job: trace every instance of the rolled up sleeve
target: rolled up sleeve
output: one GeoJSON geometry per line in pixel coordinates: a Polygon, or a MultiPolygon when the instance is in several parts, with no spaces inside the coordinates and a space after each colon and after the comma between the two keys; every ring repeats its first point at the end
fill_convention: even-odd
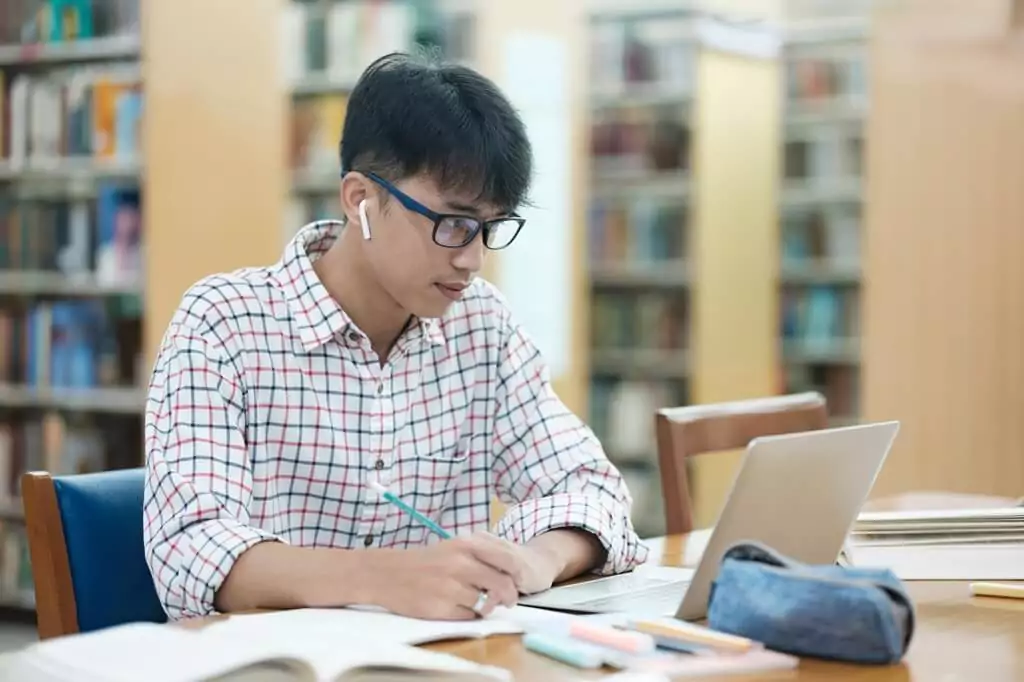
{"type": "Polygon", "coordinates": [[[146,556],[159,598],[171,620],[213,614],[215,596],[237,560],[247,549],[261,542],[279,538],[249,525],[249,505],[252,493],[252,471],[245,436],[244,399],[238,373],[220,345],[186,325],[174,321],[165,336],[151,378],[146,413],[146,481],[144,495],[144,540],[146,556]]]}
{"type": "Polygon", "coordinates": [[[588,531],[600,541],[607,553],[607,559],[597,572],[608,574],[627,571],[646,560],[648,550],[639,539],[631,522],[632,498],[618,470],[608,459],[601,445],[590,429],[560,401],[552,389],[547,366],[535,345],[518,326],[510,326],[499,367],[497,392],[495,480],[499,498],[510,506],[497,526],[497,534],[517,543],[525,543],[537,535],[560,528],[574,528],[588,531]]]}

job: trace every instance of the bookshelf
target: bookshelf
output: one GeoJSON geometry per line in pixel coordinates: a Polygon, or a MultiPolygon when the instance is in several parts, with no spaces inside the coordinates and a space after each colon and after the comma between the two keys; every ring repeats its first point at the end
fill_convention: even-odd
{"type": "Polygon", "coordinates": [[[832,420],[837,425],[857,422],[860,414],[860,319],[862,216],[862,166],[867,100],[867,17],[853,15],[795,23],[787,32],[781,53],[783,89],[782,138],[782,188],[780,198],[780,328],[783,393],[819,390],[827,399],[832,420]]]}
{"type": "Polygon", "coordinates": [[[32,619],[34,599],[19,492],[20,473],[42,468],[56,473],[75,473],[137,465],[141,446],[145,374],[142,362],[142,320],[144,308],[142,168],[140,134],[142,103],[138,2],[75,2],[61,10],[56,2],[13,2],[0,12],[0,308],[0,617],[32,619]]]}
{"type": "Polygon", "coordinates": [[[657,535],[665,530],[653,422],[654,411],[662,406],[687,404],[690,397],[690,361],[691,281],[690,234],[692,107],[695,88],[696,52],[692,13],[682,9],[630,10],[593,9],[588,18],[590,69],[589,115],[590,123],[589,176],[590,191],[587,222],[587,270],[590,304],[589,357],[589,422],[626,479],[635,498],[634,523],[641,536],[657,535]]]}
{"type": "MultiPolygon", "coordinates": [[[[861,246],[861,161],[867,108],[865,62],[867,16],[862,3],[824,4],[811,2],[735,3],[701,22],[695,104],[694,209],[692,213],[691,250],[700,278],[693,290],[691,371],[692,401],[706,403],[817,389],[826,395],[837,425],[859,419],[861,246]]],[[[742,453],[733,452],[698,458],[692,465],[691,485],[696,523],[705,526],[715,522],[742,453]]]]}

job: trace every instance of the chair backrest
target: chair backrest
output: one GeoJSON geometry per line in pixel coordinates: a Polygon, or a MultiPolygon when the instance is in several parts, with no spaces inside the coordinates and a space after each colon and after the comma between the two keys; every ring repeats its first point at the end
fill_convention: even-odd
{"type": "Polygon", "coordinates": [[[822,429],[828,427],[828,416],[825,398],[817,391],[798,394],[711,404],[661,409],[656,413],[655,422],[659,466],[665,506],[666,530],[669,534],[687,533],[693,530],[693,515],[687,472],[687,459],[695,455],[746,448],[750,441],[758,437],[822,429]]]}
{"type": "Polygon", "coordinates": [[[168,619],[158,599],[144,555],[142,505],[145,472],[140,468],[79,475],[52,477],[46,472],[29,472],[22,477],[22,491],[35,592],[38,628],[41,639],[80,632],[87,632],[129,622],[164,622],[168,619]]]}

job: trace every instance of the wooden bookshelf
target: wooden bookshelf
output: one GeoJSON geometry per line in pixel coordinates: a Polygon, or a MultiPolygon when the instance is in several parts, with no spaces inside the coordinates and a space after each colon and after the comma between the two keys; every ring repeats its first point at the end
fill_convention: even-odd
{"type": "Polygon", "coordinates": [[[613,462],[621,469],[635,498],[634,523],[642,536],[663,533],[664,521],[653,422],[654,410],[666,405],[681,405],[690,401],[692,296],[692,146],[697,65],[694,14],[684,6],[667,7],[612,5],[591,6],[586,18],[589,146],[583,171],[589,185],[585,238],[579,250],[586,255],[587,296],[590,320],[587,337],[589,392],[587,417],[613,462]]]}
{"type": "Polygon", "coordinates": [[[33,468],[68,474],[139,464],[144,398],[142,320],[146,305],[141,251],[148,227],[144,220],[142,145],[139,135],[143,99],[137,5],[97,2],[76,23],[83,33],[57,36],[41,5],[38,14],[20,16],[26,5],[0,14],[0,205],[0,620],[32,620],[34,600],[19,491],[20,473],[33,468]]]}
{"type": "MultiPolygon", "coordinates": [[[[694,270],[700,273],[693,295],[692,401],[705,403],[817,389],[826,394],[838,425],[858,420],[860,241],[860,165],[866,98],[863,87],[866,24],[859,8],[845,8],[842,14],[822,15],[796,3],[733,3],[726,3],[718,18],[702,25],[695,104],[696,154],[694,165],[696,190],[691,235],[694,270]]],[[[697,524],[713,524],[733,478],[740,452],[698,458],[691,480],[697,524]]]]}

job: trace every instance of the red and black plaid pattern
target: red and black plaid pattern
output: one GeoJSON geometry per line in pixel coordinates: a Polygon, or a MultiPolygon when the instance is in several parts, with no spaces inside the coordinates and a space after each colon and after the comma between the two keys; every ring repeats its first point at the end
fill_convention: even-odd
{"type": "Polygon", "coordinates": [[[269,539],[314,548],[408,547],[437,540],[428,531],[380,499],[367,483],[374,477],[455,535],[488,528],[491,497],[496,495],[510,507],[495,532],[519,544],[556,527],[579,527],[593,532],[609,550],[605,573],[627,570],[647,557],[630,521],[631,495],[590,430],[553,395],[546,367],[536,347],[514,322],[496,289],[479,279],[442,319],[417,321],[403,335],[382,367],[365,336],[326,292],[311,264],[337,237],[340,224],[324,220],[302,229],[276,265],[207,277],[187,291],[164,337],[151,380],[146,415],[147,476],[144,505],[144,546],[158,592],[172,619],[213,613],[213,598],[238,556],[255,544],[269,539]]]}

